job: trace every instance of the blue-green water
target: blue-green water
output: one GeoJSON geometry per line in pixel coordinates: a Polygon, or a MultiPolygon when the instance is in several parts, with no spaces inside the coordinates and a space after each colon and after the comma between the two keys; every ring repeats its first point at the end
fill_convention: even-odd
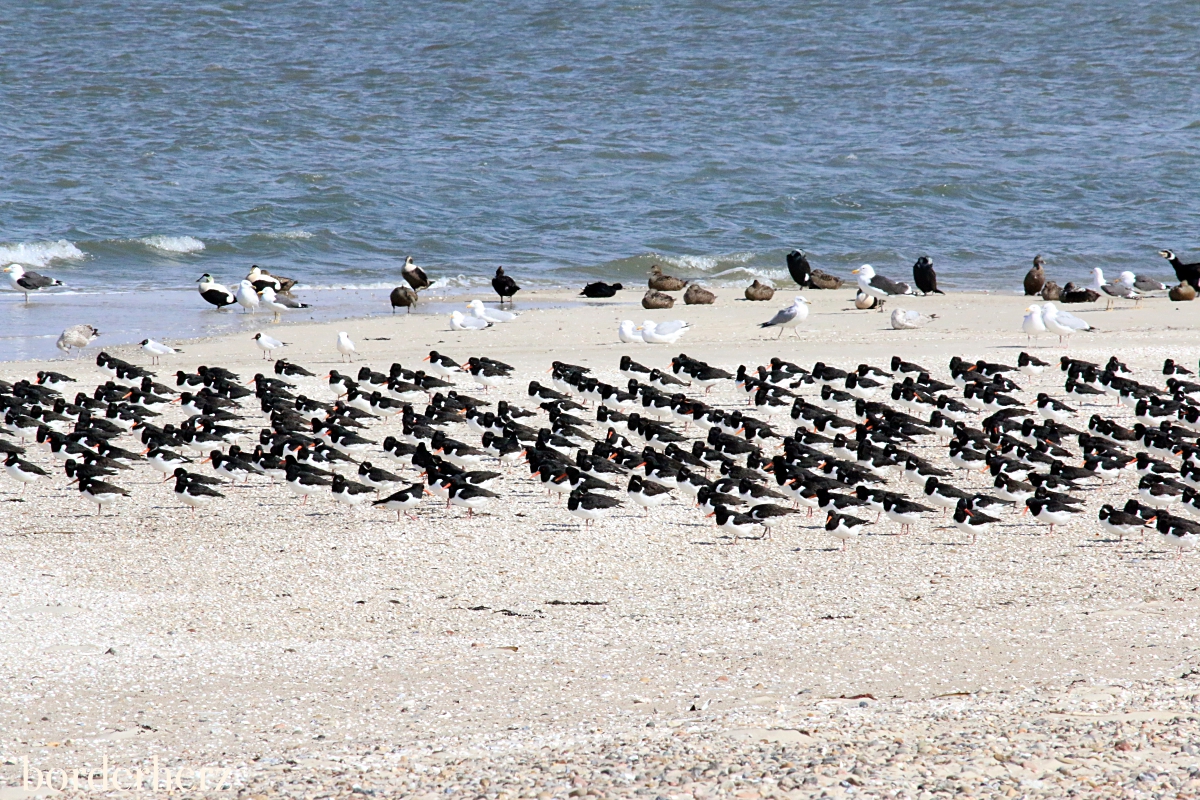
{"type": "MultiPolygon", "coordinates": [[[[64,325],[86,320],[92,293],[191,287],[203,271],[233,283],[254,262],[318,287],[362,287],[327,306],[346,314],[382,301],[409,253],[434,276],[481,287],[499,263],[526,285],[576,285],[597,276],[637,284],[654,261],[679,275],[721,282],[784,276],[784,254],[802,246],[816,267],[842,273],[866,261],[882,273],[906,278],[917,255],[930,255],[947,288],[1013,288],[1039,251],[1058,282],[1086,280],[1091,266],[1171,276],[1156,250],[1200,251],[1200,14],[1193,2],[863,2],[492,4],[419,0],[403,3],[280,0],[274,3],[9,3],[0,19],[6,54],[0,62],[0,256],[63,279],[81,295],[40,298],[28,309],[10,292],[0,296],[8,358],[42,353],[64,325]]],[[[213,316],[192,291],[109,296],[128,335],[183,336],[211,330],[213,316]]]]}

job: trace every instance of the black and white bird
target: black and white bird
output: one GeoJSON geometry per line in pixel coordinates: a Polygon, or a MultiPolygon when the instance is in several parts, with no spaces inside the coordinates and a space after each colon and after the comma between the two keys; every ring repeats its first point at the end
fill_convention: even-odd
{"type": "Polygon", "coordinates": [[[264,353],[264,359],[268,360],[273,359],[272,352],[287,345],[288,344],[260,332],[253,337],[256,344],[264,353]]]}
{"type": "Polygon", "coordinates": [[[1052,535],[1055,525],[1063,525],[1070,521],[1075,514],[1079,513],[1079,509],[1056,500],[1034,497],[1030,497],[1025,502],[1026,507],[1021,514],[1028,512],[1037,520],[1049,525],[1049,531],[1052,535]]]}
{"type": "Polygon", "coordinates": [[[636,503],[642,506],[649,514],[649,509],[660,506],[669,502],[671,489],[659,483],[643,479],[640,475],[632,474],[627,487],[627,495],[636,503]]]}
{"type": "Polygon", "coordinates": [[[905,283],[893,280],[877,274],[871,264],[865,264],[851,272],[858,276],[858,287],[862,293],[879,301],[876,308],[882,312],[885,300],[894,295],[909,295],[913,294],[911,287],[905,283]]]}
{"type": "Polygon", "coordinates": [[[14,451],[9,451],[4,464],[6,473],[13,479],[21,483],[23,493],[27,485],[35,482],[45,477],[50,477],[50,473],[35,464],[19,458],[18,453],[14,451]]]}
{"type": "Polygon", "coordinates": [[[78,487],[81,495],[97,505],[97,514],[102,513],[104,507],[111,504],[124,496],[130,496],[128,491],[116,485],[91,478],[84,477],[79,479],[78,487]]]}
{"type": "Polygon", "coordinates": [[[567,504],[568,512],[585,521],[585,527],[591,526],[595,520],[604,516],[620,505],[620,500],[604,495],[587,493],[577,490],[573,490],[568,497],[567,504]]]}
{"type": "Polygon", "coordinates": [[[419,267],[415,265],[414,259],[411,255],[406,257],[405,263],[402,268],[402,275],[411,288],[416,292],[429,288],[431,283],[425,272],[419,267]]]}
{"type": "Polygon", "coordinates": [[[913,277],[918,290],[923,294],[929,294],[934,293],[945,294],[937,288],[936,275],[932,260],[926,256],[920,256],[913,266],[913,277]]]}
{"type": "Polygon", "coordinates": [[[352,507],[360,505],[368,499],[376,491],[373,487],[360,483],[347,480],[341,473],[334,473],[331,486],[332,495],[337,502],[352,507]]]}
{"type": "Polygon", "coordinates": [[[282,294],[277,295],[274,289],[267,285],[260,293],[262,303],[274,313],[273,322],[280,323],[282,313],[295,310],[310,308],[310,304],[301,302],[288,295],[282,294]]]}
{"type": "Polygon", "coordinates": [[[1136,531],[1140,530],[1144,532],[1147,524],[1139,515],[1116,509],[1111,504],[1105,504],[1100,507],[1098,517],[1101,527],[1117,536],[1122,542],[1126,535],[1131,535],[1136,531]]]}
{"type": "Polygon", "coordinates": [[[11,287],[16,291],[24,293],[26,303],[29,303],[29,293],[52,287],[63,286],[62,281],[48,277],[32,271],[27,271],[19,264],[13,263],[4,269],[11,287]]]}
{"type": "Polygon", "coordinates": [[[382,507],[396,512],[398,522],[402,513],[407,514],[411,520],[417,518],[413,515],[406,513],[420,504],[424,495],[430,494],[424,483],[415,483],[407,488],[395,492],[387,497],[374,501],[371,505],[382,507]]]}
{"type": "Polygon", "coordinates": [[[180,501],[189,506],[194,514],[196,509],[206,507],[214,501],[226,497],[222,493],[199,481],[192,479],[186,470],[181,470],[182,474],[176,474],[174,492],[180,501]]]}
{"type": "Polygon", "coordinates": [[[990,525],[999,522],[998,518],[990,516],[980,511],[968,508],[967,501],[963,500],[956,507],[953,519],[955,527],[971,535],[971,543],[975,544],[977,533],[984,530],[990,525]]]}
{"type": "Polygon", "coordinates": [[[718,527],[734,534],[734,544],[738,542],[740,538],[750,535],[761,523],[747,514],[739,514],[723,505],[718,505],[707,516],[714,517],[718,527]]]}
{"type": "Polygon", "coordinates": [[[836,513],[830,513],[827,517],[825,529],[828,534],[841,541],[841,550],[845,551],[847,540],[856,536],[868,523],[864,520],[849,515],[836,513]]]}
{"type": "Polygon", "coordinates": [[[164,356],[174,355],[182,351],[176,349],[151,339],[147,338],[140,342],[141,349],[151,357],[152,364],[158,364],[161,357],[164,356]]]}

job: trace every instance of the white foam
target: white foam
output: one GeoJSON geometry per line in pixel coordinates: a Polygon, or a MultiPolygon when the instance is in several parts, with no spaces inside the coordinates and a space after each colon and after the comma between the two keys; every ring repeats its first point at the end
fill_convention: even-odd
{"type": "Polygon", "coordinates": [[[0,264],[18,263],[24,266],[44,267],[56,260],[83,260],[87,255],[69,241],[60,239],[56,241],[28,242],[4,245],[0,245],[0,264]]]}
{"type": "Polygon", "coordinates": [[[294,230],[289,230],[270,233],[268,235],[274,238],[289,239],[309,239],[313,238],[314,234],[305,230],[298,229],[294,230]]]}
{"type": "Polygon", "coordinates": [[[181,253],[191,253],[203,251],[205,247],[204,242],[191,236],[176,236],[154,235],[136,240],[149,247],[166,252],[181,253]]]}
{"type": "Polygon", "coordinates": [[[674,256],[658,255],[654,257],[664,264],[679,269],[700,272],[711,272],[720,268],[738,264],[744,264],[755,258],[756,254],[748,251],[744,252],[714,255],[694,255],[674,256]]]}

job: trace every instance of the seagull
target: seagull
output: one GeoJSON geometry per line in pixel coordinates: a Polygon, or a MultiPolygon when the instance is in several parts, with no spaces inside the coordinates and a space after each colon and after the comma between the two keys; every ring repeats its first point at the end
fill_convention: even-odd
{"type": "Polygon", "coordinates": [[[620,324],[618,330],[619,339],[623,343],[646,343],[640,331],[631,320],[623,320],[620,324]]]}
{"type": "Polygon", "coordinates": [[[56,342],[56,347],[65,353],[70,354],[72,348],[82,349],[102,334],[92,326],[84,324],[72,326],[64,330],[56,342]]]}
{"type": "Polygon", "coordinates": [[[1025,309],[1025,314],[1022,324],[1022,329],[1027,335],[1027,339],[1032,337],[1035,341],[1041,334],[1048,332],[1042,318],[1042,306],[1039,304],[1032,304],[1025,309]]]}
{"type": "Polygon", "coordinates": [[[244,280],[239,283],[234,295],[237,303],[241,305],[246,313],[251,313],[257,310],[261,303],[252,283],[248,280],[244,280]]]}
{"type": "Polygon", "coordinates": [[[219,310],[225,306],[234,304],[236,300],[235,294],[225,286],[215,282],[210,274],[206,273],[197,280],[199,293],[205,301],[215,306],[219,310]]]}
{"type": "Polygon", "coordinates": [[[1092,326],[1083,320],[1068,312],[1058,310],[1050,301],[1042,306],[1042,321],[1048,332],[1059,336],[1060,342],[1065,344],[1072,334],[1080,330],[1091,330],[1092,326]]]}
{"type": "MultiPolygon", "coordinates": [[[[778,326],[780,330],[776,339],[780,339],[787,328],[797,329],[808,317],[808,301],[802,296],[795,296],[793,305],[779,311],[772,319],[759,325],[763,328],[778,326]]],[[[800,338],[796,329],[796,337],[800,338]]]]}
{"type": "Polygon", "coordinates": [[[146,353],[151,356],[152,364],[158,364],[161,357],[165,355],[173,355],[181,351],[148,338],[140,342],[141,349],[146,353]]]}
{"type": "Polygon", "coordinates": [[[853,270],[852,274],[858,275],[858,286],[863,293],[879,300],[878,309],[882,310],[884,302],[890,295],[909,295],[913,294],[911,287],[906,283],[895,281],[876,274],[872,266],[864,263],[860,268],[853,270]]]}
{"type": "Polygon", "coordinates": [[[276,295],[275,290],[268,286],[261,290],[261,298],[263,303],[274,312],[273,323],[280,323],[281,313],[285,311],[307,308],[312,307],[308,304],[303,303],[285,295],[276,295]]]}
{"type": "Polygon", "coordinates": [[[402,275],[414,291],[418,291],[429,288],[431,284],[426,274],[421,268],[416,266],[412,256],[407,256],[405,263],[402,268],[402,275]]]}
{"type": "Polygon", "coordinates": [[[644,341],[651,344],[673,344],[690,329],[689,324],[681,320],[677,320],[658,323],[646,320],[641,327],[642,336],[644,341]]]}
{"type": "Polygon", "coordinates": [[[1102,292],[1108,296],[1105,311],[1111,310],[1114,304],[1115,298],[1132,299],[1140,303],[1141,295],[1132,286],[1132,282],[1128,287],[1119,280],[1115,280],[1111,284],[1105,283],[1102,268],[1097,267],[1092,269],[1093,277],[1093,283],[1090,288],[1097,292],[1102,292]]]}
{"type": "Polygon", "coordinates": [[[907,310],[898,308],[893,310],[890,320],[892,328],[896,330],[908,330],[917,329],[923,327],[937,317],[937,315],[926,315],[914,310],[907,310]]]}
{"type": "Polygon", "coordinates": [[[1164,284],[1154,279],[1148,277],[1137,275],[1129,271],[1123,271],[1119,277],[1120,282],[1141,292],[1160,291],[1166,290],[1168,287],[1164,284]]]}
{"type": "Polygon", "coordinates": [[[265,359],[271,359],[271,351],[287,345],[261,332],[256,334],[253,338],[259,348],[263,350],[265,359]]]}
{"type": "Polygon", "coordinates": [[[451,313],[450,327],[453,331],[462,331],[469,330],[474,331],[483,330],[492,325],[493,323],[485,319],[475,316],[464,316],[461,311],[456,310],[451,313]]]}
{"type": "Polygon", "coordinates": [[[471,301],[467,304],[472,310],[475,317],[493,323],[500,323],[514,321],[520,314],[494,309],[487,309],[481,300],[476,299],[471,301]]]}
{"type": "Polygon", "coordinates": [[[15,291],[23,292],[25,296],[25,302],[29,303],[29,292],[51,287],[63,286],[62,281],[48,277],[32,271],[25,271],[19,264],[13,263],[3,270],[8,274],[9,283],[15,291]]]}
{"type": "Polygon", "coordinates": [[[351,363],[353,363],[353,357],[356,353],[355,345],[349,337],[347,332],[342,331],[337,333],[336,348],[343,357],[348,357],[351,363]]]}

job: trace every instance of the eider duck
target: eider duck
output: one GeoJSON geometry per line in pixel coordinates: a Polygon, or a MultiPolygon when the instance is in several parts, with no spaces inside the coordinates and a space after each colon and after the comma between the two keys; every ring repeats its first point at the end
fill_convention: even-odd
{"type": "Polygon", "coordinates": [[[755,279],[753,283],[745,289],[744,295],[747,300],[752,301],[768,301],[772,299],[775,292],[774,288],[768,285],[762,284],[759,280],[755,279]]]}
{"type": "Polygon", "coordinates": [[[1196,298],[1196,291],[1188,281],[1183,281],[1179,285],[1169,288],[1168,296],[1171,301],[1180,302],[1191,301],[1196,298]]]}
{"type": "Polygon", "coordinates": [[[696,284],[692,284],[687,287],[684,296],[684,301],[686,305],[709,305],[713,304],[716,298],[715,293],[696,284]]]}
{"type": "Polygon", "coordinates": [[[642,307],[649,310],[662,309],[668,309],[673,307],[674,300],[671,296],[651,288],[644,295],[642,301],[642,307]]]}
{"type": "Polygon", "coordinates": [[[594,282],[586,285],[580,294],[589,298],[611,298],[619,291],[623,289],[622,283],[607,284],[603,282],[594,282]]]}
{"type": "Polygon", "coordinates": [[[492,280],[492,285],[500,299],[500,304],[503,305],[506,296],[511,304],[514,294],[520,291],[520,287],[516,283],[514,279],[504,273],[503,267],[497,267],[495,276],[492,280]]]}
{"type": "Polygon", "coordinates": [[[415,265],[414,259],[411,255],[406,257],[406,260],[402,268],[402,274],[406,281],[413,290],[418,292],[421,290],[429,288],[431,283],[426,274],[423,270],[415,265]]]}
{"type": "Polygon", "coordinates": [[[398,286],[393,289],[390,295],[390,301],[393,314],[397,307],[406,307],[411,314],[411,308],[417,304],[418,300],[418,295],[416,291],[411,288],[403,286],[398,286]]]}
{"type": "Polygon", "coordinates": [[[812,288],[819,289],[832,290],[840,288],[844,283],[843,279],[818,269],[813,269],[809,277],[809,284],[812,288]]]}
{"type": "Polygon", "coordinates": [[[789,253],[786,258],[787,262],[787,268],[792,279],[801,287],[809,287],[812,270],[810,265],[803,250],[796,249],[789,253]]]}
{"type": "Polygon", "coordinates": [[[1024,279],[1024,290],[1026,296],[1034,296],[1040,294],[1046,284],[1046,277],[1044,271],[1044,261],[1039,253],[1033,260],[1033,267],[1029,270],[1024,279]]]}
{"type": "Polygon", "coordinates": [[[1160,250],[1159,255],[1167,259],[1174,269],[1178,280],[1181,283],[1186,282],[1193,287],[1200,286],[1200,263],[1185,263],[1181,262],[1173,251],[1169,250],[1160,250]]]}
{"type": "Polygon", "coordinates": [[[913,271],[914,281],[919,291],[923,294],[929,294],[933,293],[944,294],[936,285],[936,274],[934,269],[932,260],[925,256],[920,256],[913,267],[913,271]]]}
{"type": "Polygon", "coordinates": [[[1046,281],[1042,287],[1040,295],[1044,301],[1059,301],[1061,298],[1062,291],[1058,284],[1052,281],[1046,281]]]}
{"type": "Polygon", "coordinates": [[[235,303],[236,299],[232,291],[222,284],[216,283],[210,274],[206,273],[197,280],[199,293],[204,300],[220,309],[235,303]]]}
{"type": "Polygon", "coordinates": [[[650,289],[658,291],[678,291],[684,289],[688,282],[663,273],[660,266],[656,264],[650,268],[651,276],[648,283],[650,289]]]}

